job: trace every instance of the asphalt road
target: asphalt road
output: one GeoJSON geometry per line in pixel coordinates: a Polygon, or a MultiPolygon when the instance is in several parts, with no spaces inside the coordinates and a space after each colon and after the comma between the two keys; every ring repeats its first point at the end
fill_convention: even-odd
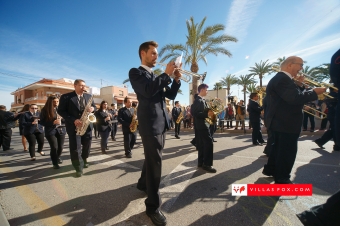
{"type": "MultiPolygon", "coordinates": [[[[301,225],[295,214],[314,206],[325,202],[328,197],[340,188],[340,152],[332,152],[333,142],[326,143],[325,149],[318,148],[312,141],[320,136],[321,132],[307,133],[300,138],[298,155],[292,173],[292,180],[296,183],[313,183],[313,196],[303,197],[235,197],[231,195],[231,184],[273,183],[273,178],[262,175],[262,168],[268,158],[262,153],[264,147],[252,146],[250,133],[245,135],[239,131],[217,132],[215,136],[214,151],[214,163],[217,173],[213,174],[197,168],[197,152],[189,142],[193,138],[191,130],[181,133],[180,139],[176,139],[171,131],[167,133],[166,145],[163,154],[163,166],[161,187],[162,209],[167,218],[169,225],[273,225],[281,226],[292,225],[301,225]]],[[[75,172],[69,159],[67,139],[62,157],[64,161],[60,170],[53,170],[49,155],[41,156],[37,154],[37,161],[31,162],[28,152],[23,151],[19,134],[16,128],[13,134],[12,143],[14,150],[7,152],[0,151],[0,203],[10,225],[33,225],[37,226],[56,225],[153,225],[145,213],[145,194],[136,189],[136,183],[140,175],[144,157],[140,138],[137,146],[133,151],[133,158],[127,159],[124,154],[122,133],[119,129],[116,142],[110,141],[108,155],[101,154],[99,146],[100,140],[93,138],[89,168],[84,170],[84,175],[80,178],[75,178],[75,172]]],[[[49,146],[46,140],[44,152],[49,154],[49,146]]]]}

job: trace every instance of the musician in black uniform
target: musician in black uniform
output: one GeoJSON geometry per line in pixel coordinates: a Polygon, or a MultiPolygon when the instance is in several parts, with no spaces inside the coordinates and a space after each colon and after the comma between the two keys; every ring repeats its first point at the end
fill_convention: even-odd
{"type": "Polygon", "coordinates": [[[81,136],[76,136],[76,128],[81,126],[86,119],[81,119],[84,111],[93,112],[96,108],[93,99],[89,106],[91,107],[85,109],[92,95],[84,93],[86,88],[85,81],[77,78],[74,82],[75,91],[69,93],[63,94],[60,98],[60,103],[58,109],[58,113],[61,117],[65,119],[65,123],[66,129],[69,139],[69,143],[70,153],[72,164],[75,168],[77,177],[81,177],[83,173],[83,168],[88,168],[89,166],[87,160],[90,151],[92,138],[92,124],[90,123],[86,130],[85,134],[81,136]]]}
{"type": "Polygon", "coordinates": [[[2,105],[0,105],[0,148],[2,145],[3,151],[11,150],[14,148],[10,148],[11,139],[12,133],[12,127],[14,126],[13,124],[20,116],[19,114],[15,114],[8,111],[6,111],[6,106],[2,105]]]}
{"type": "Polygon", "coordinates": [[[109,111],[112,116],[112,125],[111,123],[112,128],[111,133],[111,137],[112,141],[116,141],[116,138],[115,137],[117,132],[118,124],[118,118],[117,120],[118,114],[118,109],[117,111],[116,106],[115,104],[111,104],[111,110],[109,111]]]}
{"type": "Polygon", "coordinates": [[[191,107],[191,111],[194,118],[195,126],[195,130],[196,146],[198,150],[198,167],[202,167],[205,170],[212,173],[216,173],[217,172],[213,165],[213,139],[209,131],[210,125],[205,119],[209,117],[213,118],[214,114],[212,110],[209,109],[207,104],[204,98],[208,92],[208,85],[204,84],[200,84],[198,87],[198,96],[195,100],[191,107]]]}
{"type": "Polygon", "coordinates": [[[22,120],[22,124],[24,128],[23,131],[26,138],[29,144],[29,151],[31,159],[31,161],[35,161],[36,160],[35,153],[35,146],[37,141],[38,143],[38,148],[37,152],[41,154],[40,155],[44,156],[46,154],[42,151],[44,144],[44,129],[42,125],[40,123],[40,113],[36,104],[31,104],[30,106],[30,110],[29,112],[25,112],[21,120],[22,120]]]}
{"type": "Polygon", "coordinates": [[[253,145],[258,146],[262,146],[265,141],[263,140],[261,128],[261,118],[260,116],[263,109],[259,104],[257,101],[258,99],[258,94],[256,93],[251,93],[250,97],[250,101],[247,110],[249,113],[249,121],[250,121],[253,128],[252,135],[252,141],[253,145]]]}
{"type": "Polygon", "coordinates": [[[99,110],[95,112],[96,119],[96,123],[97,129],[100,135],[101,139],[101,150],[103,154],[107,154],[106,150],[108,150],[108,139],[112,130],[112,116],[110,112],[107,107],[108,107],[108,103],[106,101],[102,101],[100,105],[100,106],[99,110]]]}
{"type": "Polygon", "coordinates": [[[41,111],[40,119],[40,123],[45,127],[45,136],[49,143],[50,147],[50,155],[54,169],[59,169],[62,161],[60,157],[62,153],[64,145],[65,138],[66,132],[65,124],[65,120],[60,117],[57,113],[59,103],[59,99],[55,96],[49,96],[44,106],[41,111]]]}
{"type": "Polygon", "coordinates": [[[131,105],[131,101],[128,97],[124,97],[124,107],[119,109],[118,114],[118,120],[122,125],[122,129],[124,137],[124,144],[125,154],[127,158],[132,158],[132,154],[131,150],[132,150],[135,144],[136,140],[136,131],[133,132],[132,133],[130,129],[133,115],[131,111],[130,112],[131,105]]]}
{"type": "MultiPolygon", "coordinates": [[[[180,139],[179,135],[180,131],[180,127],[181,123],[182,120],[179,121],[179,123],[177,123],[177,120],[180,115],[182,112],[179,102],[180,101],[175,101],[175,106],[172,110],[172,117],[175,124],[175,137],[178,139],[180,139]]],[[[182,114],[182,118],[183,120],[183,116],[182,114]]]]}
{"type": "Polygon", "coordinates": [[[158,56],[157,48],[158,44],[153,41],[149,41],[140,45],[139,54],[141,61],[141,66],[138,68],[132,68],[129,72],[129,77],[132,87],[136,93],[139,102],[137,114],[139,125],[139,129],[144,149],[145,159],[141,176],[137,185],[137,189],[147,192],[147,199],[145,200],[146,208],[146,213],[156,225],[166,225],[166,218],[160,210],[161,200],[159,192],[159,187],[161,178],[162,162],[162,151],[164,147],[165,139],[165,133],[169,128],[169,121],[166,109],[165,97],[169,99],[174,100],[181,85],[180,80],[181,75],[177,70],[174,62],[168,63],[164,73],[158,76],[154,75],[152,68],[155,67],[158,56]],[[170,77],[174,72],[175,78],[172,82],[170,77]]]}

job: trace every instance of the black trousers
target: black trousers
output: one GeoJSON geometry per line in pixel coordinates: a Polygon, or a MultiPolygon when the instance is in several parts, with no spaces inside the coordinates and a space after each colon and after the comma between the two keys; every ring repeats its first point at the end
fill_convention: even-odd
{"type": "Polygon", "coordinates": [[[325,129],[327,125],[328,119],[329,118],[326,118],[322,119],[320,127],[320,129],[325,129]]]}
{"type": "Polygon", "coordinates": [[[3,150],[5,151],[9,149],[10,147],[12,133],[12,129],[10,128],[6,128],[8,129],[0,129],[0,148],[2,145],[3,150]]]}
{"type": "Polygon", "coordinates": [[[151,213],[158,212],[161,205],[161,200],[159,191],[159,187],[161,179],[162,163],[162,151],[164,147],[166,134],[164,133],[160,135],[150,136],[145,136],[141,135],[142,142],[144,147],[144,152],[145,158],[141,175],[140,179],[138,181],[137,187],[141,189],[146,189],[147,193],[147,199],[145,200],[146,210],[147,213],[151,213]]]}
{"type": "Polygon", "coordinates": [[[196,134],[196,145],[198,152],[198,165],[203,164],[207,166],[212,166],[213,164],[213,140],[212,135],[211,137],[208,127],[207,129],[203,129],[195,130],[196,134]]]}
{"type": "Polygon", "coordinates": [[[112,126],[111,134],[111,138],[115,138],[117,131],[118,123],[113,123],[112,126]]]}
{"type": "Polygon", "coordinates": [[[82,136],[76,136],[76,132],[68,134],[69,140],[70,155],[72,164],[74,167],[76,171],[81,171],[83,170],[84,162],[87,162],[87,159],[89,156],[91,146],[92,136],[92,130],[87,130],[87,132],[82,136]],[[77,141],[79,145],[80,144],[82,145],[81,146],[78,150],[77,141]]]}
{"type": "Polygon", "coordinates": [[[100,143],[101,147],[101,151],[104,152],[105,152],[108,144],[108,139],[110,135],[111,129],[111,127],[108,127],[104,130],[106,131],[98,131],[99,134],[101,138],[101,142],[100,143]]]}
{"type": "Polygon", "coordinates": [[[297,152],[298,144],[299,133],[288,133],[278,132],[272,131],[273,136],[274,140],[273,146],[267,163],[264,167],[267,173],[268,172],[274,173],[275,182],[283,182],[290,179],[290,174],[294,164],[296,157],[297,152]]]}
{"type": "Polygon", "coordinates": [[[216,131],[217,127],[215,123],[213,123],[213,124],[209,126],[209,132],[211,137],[213,138],[213,136],[216,131]]]}
{"type": "Polygon", "coordinates": [[[326,203],[321,205],[315,206],[310,209],[310,211],[305,211],[302,213],[298,215],[300,219],[304,220],[303,224],[306,226],[339,226],[340,224],[340,190],[334,194],[327,199],[326,203]]]}
{"type": "Polygon", "coordinates": [[[268,157],[270,154],[273,146],[274,140],[274,138],[272,133],[270,129],[267,129],[268,138],[267,139],[267,143],[264,150],[264,152],[268,157]]]}
{"type": "Polygon", "coordinates": [[[58,164],[58,160],[62,153],[65,139],[65,134],[61,134],[57,133],[55,135],[51,135],[45,136],[50,146],[50,155],[52,162],[53,165],[57,165],[58,164]]]}
{"type": "Polygon", "coordinates": [[[38,148],[37,152],[41,152],[43,148],[44,144],[44,134],[39,132],[34,132],[36,133],[30,134],[25,135],[26,138],[29,144],[29,151],[31,158],[34,157],[35,157],[35,146],[37,141],[38,143],[38,148]]]}
{"type": "Polygon", "coordinates": [[[135,133],[129,132],[123,132],[124,138],[124,143],[125,155],[133,153],[131,151],[133,148],[136,142],[136,134],[138,133],[134,132],[135,133]]]}
{"type": "Polygon", "coordinates": [[[264,141],[262,135],[261,126],[259,121],[251,121],[252,129],[253,127],[252,136],[252,143],[254,144],[259,143],[263,143],[264,141]]]}
{"type": "Polygon", "coordinates": [[[303,125],[303,129],[305,129],[306,131],[308,123],[308,119],[310,119],[311,127],[310,129],[313,130],[315,129],[315,123],[314,116],[313,116],[309,114],[304,112],[303,125]]]}
{"type": "Polygon", "coordinates": [[[180,132],[180,130],[181,122],[177,124],[175,121],[175,136],[179,136],[180,132]]]}

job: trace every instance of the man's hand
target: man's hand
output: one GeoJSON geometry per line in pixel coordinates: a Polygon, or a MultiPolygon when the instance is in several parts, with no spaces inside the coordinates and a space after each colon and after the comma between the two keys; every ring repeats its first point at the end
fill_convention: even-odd
{"type": "Polygon", "coordinates": [[[319,87],[317,87],[312,90],[318,94],[318,95],[321,94],[325,93],[327,88],[319,87]]]}
{"type": "Polygon", "coordinates": [[[80,127],[82,125],[82,121],[78,119],[77,118],[74,122],[74,123],[76,127],[80,127]]]}
{"type": "Polygon", "coordinates": [[[208,111],[208,116],[210,117],[214,116],[214,112],[211,110],[208,111]]]}
{"type": "Polygon", "coordinates": [[[93,108],[92,106],[88,108],[87,111],[91,113],[94,111],[94,106],[93,108]]]}
{"type": "Polygon", "coordinates": [[[176,67],[176,66],[174,62],[169,62],[166,67],[165,72],[165,73],[169,75],[169,76],[173,74],[176,67]]]}

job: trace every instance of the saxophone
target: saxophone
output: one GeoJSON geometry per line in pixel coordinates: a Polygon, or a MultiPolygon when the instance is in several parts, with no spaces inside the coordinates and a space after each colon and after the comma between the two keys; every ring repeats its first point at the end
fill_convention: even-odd
{"type": "Polygon", "coordinates": [[[133,114],[130,128],[130,132],[134,133],[137,129],[138,123],[136,111],[137,111],[137,108],[132,107],[134,110],[133,114]]]}
{"type": "Polygon", "coordinates": [[[78,127],[76,127],[76,135],[80,135],[80,136],[84,135],[90,123],[96,122],[96,118],[94,114],[90,112],[86,111],[91,107],[93,99],[93,94],[89,100],[88,99],[87,105],[86,105],[82,115],[80,119],[82,121],[82,125],[78,127]]]}
{"type": "Polygon", "coordinates": [[[178,124],[182,121],[183,117],[183,112],[181,111],[176,121],[176,124],[178,124]]]}

